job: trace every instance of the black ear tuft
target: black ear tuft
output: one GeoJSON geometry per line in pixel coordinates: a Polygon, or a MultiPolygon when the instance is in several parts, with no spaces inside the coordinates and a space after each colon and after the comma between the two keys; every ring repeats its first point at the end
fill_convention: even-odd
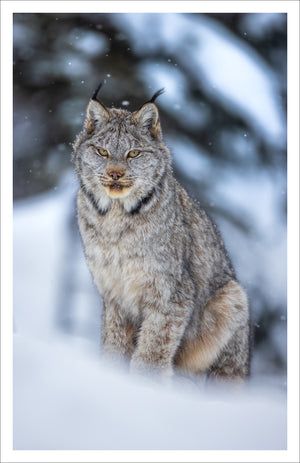
{"type": "Polygon", "coordinates": [[[157,91],[147,103],[154,103],[154,102],[156,99],[158,97],[166,91],[164,90],[166,89],[162,88],[161,89],[157,91]]]}
{"type": "Polygon", "coordinates": [[[94,92],[91,98],[93,100],[100,102],[97,97],[98,94],[103,84],[103,82],[102,80],[94,92]]]}

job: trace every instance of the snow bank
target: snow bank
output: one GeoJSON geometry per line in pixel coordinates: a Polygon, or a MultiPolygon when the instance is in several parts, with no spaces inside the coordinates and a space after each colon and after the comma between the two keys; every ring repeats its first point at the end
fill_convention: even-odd
{"type": "Polygon", "coordinates": [[[284,393],[275,390],[250,388],[245,390],[230,391],[205,389],[193,390],[189,385],[165,386],[136,379],[112,369],[74,343],[57,338],[48,343],[33,338],[15,335],[14,354],[14,450],[221,450],[269,450],[286,449],[286,402],[284,393]]]}

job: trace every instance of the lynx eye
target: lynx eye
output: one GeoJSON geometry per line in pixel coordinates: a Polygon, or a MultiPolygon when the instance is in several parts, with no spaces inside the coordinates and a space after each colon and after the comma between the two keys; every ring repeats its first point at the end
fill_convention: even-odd
{"type": "Polygon", "coordinates": [[[103,157],[108,157],[108,151],[105,149],[101,148],[97,150],[99,154],[103,157]]]}
{"type": "Polygon", "coordinates": [[[142,152],[139,150],[133,150],[129,151],[129,152],[127,156],[129,158],[135,158],[142,152]]]}

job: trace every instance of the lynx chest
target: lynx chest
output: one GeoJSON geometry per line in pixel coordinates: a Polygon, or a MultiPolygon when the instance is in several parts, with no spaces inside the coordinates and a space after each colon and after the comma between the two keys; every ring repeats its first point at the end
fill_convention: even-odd
{"type": "Polygon", "coordinates": [[[149,246],[149,240],[144,236],[139,236],[135,231],[123,224],[122,225],[104,221],[87,232],[81,225],[81,232],[84,244],[87,260],[95,282],[100,292],[104,299],[113,299],[133,315],[138,315],[144,299],[147,295],[147,292],[151,286],[154,265],[149,246]]]}

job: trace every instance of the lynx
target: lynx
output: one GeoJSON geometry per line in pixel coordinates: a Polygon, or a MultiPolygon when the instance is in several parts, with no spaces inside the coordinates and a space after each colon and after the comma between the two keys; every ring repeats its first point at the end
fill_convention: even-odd
{"type": "Polygon", "coordinates": [[[115,108],[109,109],[97,98],[99,87],[88,104],[85,127],[75,140],[73,157],[80,186],[77,199],[78,221],[86,258],[95,283],[103,299],[102,330],[102,353],[128,360],[130,371],[140,373],[152,372],[167,377],[178,371],[186,375],[203,374],[207,377],[230,379],[245,379],[249,373],[249,312],[246,294],[238,282],[221,237],[214,223],[200,206],[190,198],[173,176],[170,153],[163,140],[158,111],[155,101],[161,90],[135,112],[115,108]]]}

